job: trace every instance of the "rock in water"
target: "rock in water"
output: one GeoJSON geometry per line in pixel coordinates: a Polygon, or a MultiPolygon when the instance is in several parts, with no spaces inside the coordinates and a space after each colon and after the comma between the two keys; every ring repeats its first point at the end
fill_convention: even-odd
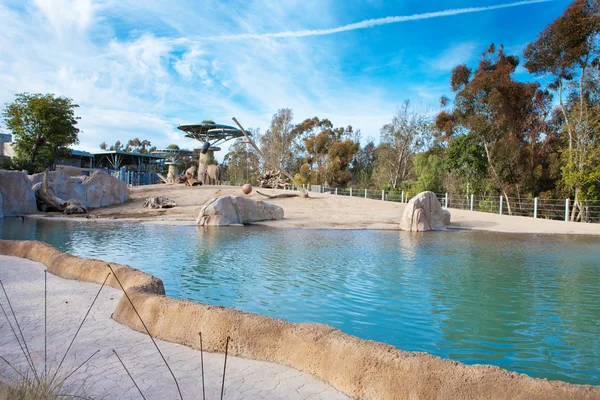
{"type": "Polygon", "coordinates": [[[263,202],[240,196],[224,196],[211,199],[203,206],[197,219],[197,224],[201,226],[218,226],[241,225],[258,221],[283,219],[284,212],[281,207],[268,203],[263,202]]]}
{"type": "Polygon", "coordinates": [[[86,198],[86,204],[87,208],[98,208],[110,205],[121,204],[129,199],[129,190],[126,184],[118,179],[105,173],[104,171],[98,170],[84,183],[86,198]]]}
{"type": "Polygon", "coordinates": [[[245,194],[249,194],[251,193],[253,189],[251,184],[247,183],[242,186],[242,192],[245,194]]]}
{"type": "Polygon", "coordinates": [[[2,196],[2,211],[5,216],[12,216],[37,212],[36,200],[35,195],[32,189],[32,185],[25,172],[15,171],[0,170],[0,196],[2,196]]]}
{"type": "Polygon", "coordinates": [[[146,198],[144,204],[144,208],[154,209],[171,208],[176,207],[176,202],[166,197],[160,196],[156,197],[152,197],[146,198]]]}
{"type": "Polygon", "coordinates": [[[400,222],[400,229],[407,231],[417,231],[446,230],[446,226],[445,222],[450,223],[450,214],[448,210],[443,210],[441,205],[434,192],[427,191],[418,194],[409,201],[405,209],[400,222]]]}

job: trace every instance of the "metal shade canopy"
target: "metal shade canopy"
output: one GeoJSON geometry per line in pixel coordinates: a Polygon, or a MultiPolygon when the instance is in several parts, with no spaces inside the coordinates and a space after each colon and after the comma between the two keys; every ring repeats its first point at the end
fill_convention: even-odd
{"type": "MultiPolygon", "coordinates": [[[[215,146],[231,139],[242,137],[244,135],[240,129],[231,126],[218,124],[192,124],[190,125],[182,125],[178,126],[178,129],[186,133],[186,137],[198,140],[202,142],[209,143],[210,146],[215,146]]],[[[252,134],[248,131],[246,131],[247,136],[252,134]]]]}

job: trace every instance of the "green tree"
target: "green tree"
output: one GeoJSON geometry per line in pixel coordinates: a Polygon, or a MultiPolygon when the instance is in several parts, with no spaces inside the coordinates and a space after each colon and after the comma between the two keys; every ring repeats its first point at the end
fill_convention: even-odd
{"type": "Polygon", "coordinates": [[[270,159],[278,165],[288,171],[293,170],[296,165],[296,157],[298,149],[298,145],[295,141],[296,135],[294,131],[293,118],[293,113],[291,109],[279,109],[277,113],[273,115],[269,129],[258,140],[262,152],[270,159]]]}
{"type": "MultiPolygon", "coordinates": [[[[247,144],[244,139],[237,139],[231,147],[229,153],[226,154],[224,158],[228,173],[230,183],[234,185],[242,185],[246,183],[256,184],[260,175],[260,158],[256,151],[247,144]]],[[[252,135],[256,137],[258,132],[257,131],[252,135]]]]}
{"type": "Polygon", "coordinates": [[[488,163],[485,150],[478,139],[471,135],[459,135],[449,140],[445,155],[444,164],[446,168],[465,180],[469,189],[467,193],[479,192],[485,190],[485,181],[487,177],[488,163]]]}
{"type": "Polygon", "coordinates": [[[543,30],[535,41],[529,44],[524,51],[525,67],[528,71],[538,76],[544,77],[548,88],[557,94],[560,111],[564,121],[564,132],[567,136],[565,149],[563,151],[563,181],[574,196],[571,220],[580,218],[583,210],[580,200],[580,195],[586,184],[584,177],[590,175],[595,167],[588,162],[591,156],[588,152],[594,152],[598,131],[594,121],[594,99],[597,95],[598,87],[595,76],[599,65],[600,49],[600,2],[596,0],[574,0],[562,15],[543,30]]]}
{"type": "Polygon", "coordinates": [[[393,188],[397,188],[410,177],[412,169],[412,159],[415,153],[423,149],[425,144],[433,135],[430,118],[411,110],[410,101],[406,100],[394,116],[391,123],[384,125],[381,129],[380,145],[376,153],[376,174],[379,185],[388,184],[393,188]]]}
{"type": "Polygon", "coordinates": [[[425,191],[431,191],[437,193],[442,192],[442,181],[443,163],[441,159],[438,155],[425,152],[415,155],[414,160],[414,172],[417,178],[415,181],[411,181],[409,185],[411,192],[418,193],[425,191]]]}
{"type": "Polygon", "coordinates": [[[60,158],[69,154],[69,146],[79,143],[78,136],[79,130],[76,126],[79,118],[75,116],[75,110],[78,106],[69,98],[61,96],[57,97],[52,94],[37,94],[21,93],[16,95],[14,101],[6,105],[3,114],[5,125],[12,134],[14,139],[14,147],[16,155],[12,162],[14,168],[24,168],[31,172],[39,172],[53,167],[60,158]]]}
{"type": "MultiPolygon", "coordinates": [[[[484,53],[474,73],[465,65],[459,65],[453,69],[451,77],[451,87],[456,93],[452,112],[443,111],[436,117],[436,126],[448,138],[457,134],[472,134],[482,146],[485,152],[491,177],[498,188],[505,197],[509,213],[512,213],[509,195],[521,196],[522,186],[527,180],[533,167],[528,161],[532,156],[530,146],[535,147],[545,126],[545,120],[549,114],[550,94],[539,89],[539,83],[519,82],[513,79],[513,74],[519,63],[518,57],[505,54],[503,46],[496,47],[493,43],[484,53]]],[[[532,187],[531,182],[527,182],[527,186],[532,187]]]]}

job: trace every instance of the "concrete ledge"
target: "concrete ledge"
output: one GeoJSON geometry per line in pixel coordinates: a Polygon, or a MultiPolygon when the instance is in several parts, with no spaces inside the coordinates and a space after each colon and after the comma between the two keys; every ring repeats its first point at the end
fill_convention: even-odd
{"type": "MultiPolygon", "coordinates": [[[[426,353],[407,352],[382,343],[362,340],[327,325],[305,323],[299,324],[231,309],[169,298],[165,294],[162,280],[128,266],[110,263],[154,337],[196,348],[198,344],[198,332],[202,330],[205,350],[222,353],[226,337],[231,335],[230,354],[248,358],[279,363],[314,375],[352,397],[368,399],[600,399],[600,387],[588,385],[577,385],[534,378],[487,365],[468,366],[461,363],[433,356],[426,353]]],[[[79,258],[61,252],[49,245],[34,241],[0,241],[0,254],[25,258],[45,264],[50,272],[64,278],[101,283],[109,272],[106,262],[79,258]]],[[[144,331],[126,298],[123,295],[112,317],[117,321],[136,330],[144,331]]],[[[120,288],[112,276],[108,282],[109,286],[120,288]]]]}

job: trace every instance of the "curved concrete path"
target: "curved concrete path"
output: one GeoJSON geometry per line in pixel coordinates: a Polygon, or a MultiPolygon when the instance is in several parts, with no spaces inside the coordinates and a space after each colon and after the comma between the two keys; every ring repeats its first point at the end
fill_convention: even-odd
{"type": "MultiPolygon", "coordinates": [[[[110,287],[104,287],[72,347],[59,373],[63,378],[96,351],[101,351],[65,382],[67,393],[101,399],[141,399],[139,393],[112,351],[116,350],[147,399],[179,399],[175,384],[149,337],[117,323],[110,318],[121,295],[120,291],[110,287]]],[[[345,395],[310,375],[278,364],[228,357],[224,399],[348,399],[345,395]]],[[[43,264],[15,257],[0,256],[0,277],[6,289],[38,371],[43,371],[44,339],[43,264]]],[[[67,280],[48,274],[48,355],[49,375],[52,375],[100,287],[96,284],[67,280]]],[[[200,359],[200,352],[177,344],[156,340],[179,382],[184,399],[202,399],[200,359]]],[[[28,368],[25,359],[5,317],[0,310],[0,355],[24,372],[28,368]]],[[[220,399],[224,354],[204,353],[206,400],[220,399]]],[[[0,378],[7,380],[17,375],[0,359],[0,378]]],[[[7,301],[0,290],[0,302],[8,313],[7,301]]]]}

